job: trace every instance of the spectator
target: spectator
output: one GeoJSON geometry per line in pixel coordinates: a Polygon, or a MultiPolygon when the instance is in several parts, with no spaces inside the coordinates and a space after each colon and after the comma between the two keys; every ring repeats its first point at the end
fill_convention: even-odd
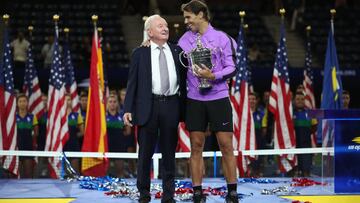
{"type": "Polygon", "coordinates": [[[80,108],[81,114],[84,120],[85,119],[86,119],[87,106],[88,100],[88,96],[87,92],[83,92],[82,94],[81,92],[80,99],[80,108]]]}
{"type": "MultiPolygon", "coordinates": [[[[42,94],[42,101],[45,107],[45,111],[40,118],[38,118],[39,133],[37,141],[37,150],[40,151],[44,151],[45,149],[46,142],[46,138],[47,118],[48,115],[47,112],[48,111],[47,104],[47,100],[48,98],[46,94],[42,94]]],[[[40,172],[40,177],[48,177],[47,163],[48,163],[46,157],[39,157],[38,161],[38,165],[40,172]]]]}
{"type": "Polygon", "coordinates": [[[294,92],[301,92],[305,94],[305,89],[303,85],[304,84],[299,84],[297,87],[296,91],[294,92]]]}
{"type": "Polygon", "coordinates": [[[298,16],[304,12],[305,8],[305,0],[291,0],[290,2],[289,0],[290,13],[292,12],[291,24],[290,25],[290,30],[293,31],[297,28],[296,27],[298,20],[298,16]]]}
{"type": "Polygon", "coordinates": [[[343,109],[349,109],[350,99],[350,95],[349,91],[345,90],[343,90],[342,95],[343,109]]]}
{"type": "Polygon", "coordinates": [[[46,134],[47,116],[47,98],[48,98],[46,94],[42,94],[42,101],[45,107],[45,111],[41,117],[39,119],[38,117],[39,129],[39,134],[37,142],[38,145],[37,150],[42,151],[45,149],[46,139],[46,134]]]}
{"type": "MultiPolygon", "coordinates": [[[[36,116],[28,112],[28,100],[27,96],[23,94],[19,94],[17,98],[17,105],[18,111],[16,115],[17,130],[17,134],[18,150],[27,150],[31,151],[36,149],[36,143],[38,132],[38,122],[36,116]]],[[[33,178],[33,167],[34,157],[20,157],[19,170],[20,174],[20,178],[33,178]]]]}
{"type": "Polygon", "coordinates": [[[265,126],[267,127],[262,129],[264,135],[265,133],[266,141],[266,145],[269,147],[267,148],[272,148],[273,146],[273,132],[274,120],[273,115],[268,109],[270,95],[270,91],[264,91],[263,96],[264,111],[263,126],[265,126]]]}
{"type": "Polygon", "coordinates": [[[122,88],[121,90],[120,88],[119,95],[120,100],[119,105],[120,111],[122,111],[124,107],[124,103],[126,94],[126,88],[122,88]]]}
{"type": "Polygon", "coordinates": [[[91,52],[91,42],[89,37],[85,36],[84,38],[83,36],[81,43],[79,47],[79,54],[80,52],[79,58],[80,62],[79,67],[84,68],[90,68],[91,52]]]}
{"type": "MultiPolygon", "coordinates": [[[[125,139],[124,140],[125,145],[126,149],[127,152],[134,153],[136,152],[136,148],[135,131],[134,127],[130,127],[126,126],[124,130],[125,139]]],[[[126,93],[126,88],[122,88],[119,92],[119,96],[120,100],[119,105],[120,115],[123,116],[124,114],[124,104],[126,93]]],[[[136,172],[136,165],[135,160],[131,159],[127,161],[129,162],[128,163],[129,168],[128,175],[131,179],[132,178],[136,175],[134,175],[136,172]]]]}
{"type": "Polygon", "coordinates": [[[24,36],[23,32],[19,31],[16,39],[11,42],[11,46],[13,50],[13,62],[14,68],[17,70],[15,71],[14,84],[15,88],[21,89],[24,77],[25,65],[27,58],[27,51],[30,44],[24,37],[24,36]]]}
{"type": "MultiPolygon", "coordinates": [[[[273,149],[274,145],[273,133],[274,129],[274,117],[272,113],[270,112],[268,108],[270,95],[270,91],[264,91],[262,99],[263,106],[264,112],[264,116],[262,120],[262,134],[264,135],[265,139],[265,145],[267,149],[273,149]]],[[[272,164],[274,161],[274,157],[272,156],[266,156],[264,158],[265,160],[268,164],[272,164]]]]}
{"type": "MultiPolygon", "coordinates": [[[[266,123],[262,120],[264,120],[265,112],[263,108],[259,108],[259,102],[258,96],[255,92],[249,94],[249,103],[252,113],[253,111],[253,116],[255,128],[256,146],[257,144],[256,149],[265,149],[266,147],[266,142],[265,133],[262,128],[266,128],[266,123]]],[[[264,156],[258,156],[258,159],[253,162],[252,167],[252,175],[257,177],[262,176],[263,176],[264,160],[264,156]]]]}
{"type": "MultiPolygon", "coordinates": [[[[124,141],[125,139],[124,132],[126,129],[130,132],[130,127],[124,127],[124,123],[121,115],[118,110],[118,104],[119,106],[118,100],[116,95],[112,94],[110,94],[108,99],[107,102],[107,107],[106,120],[107,128],[108,142],[109,152],[127,152],[126,146],[124,141]]],[[[114,161],[116,173],[116,176],[120,178],[125,178],[124,165],[124,161],[121,159],[116,159],[114,161]]]]}
{"type": "MultiPolygon", "coordinates": [[[[47,43],[42,47],[41,54],[43,58],[44,64],[44,68],[49,69],[50,69],[52,63],[54,48],[54,37],[51,35],[47,37],[47,43]]],[[[62,51],[62,47],[60,45],[59,47],[60,51],[62,51]]]]}
{"type": "Polygon", "coordinates": [[[250,62],[255,62],[259,60],[261,60],[262,54],[259,49],[257,45],[255,43],[249,50],[248,55],[248,59],[249,57],[250,62]]]}
{"type": "MultiPolygon", "coordinates": [[[[310,118],[305,110],[305,95],[301,92],[297,92],[295,96],[295,106],[293,118],[294,125],[296,138],[296,148],[308,148],[312,147],[311,144],[311,133],[315,132],[317,123],[315,119],[310,118]]],[[[301,154],[297,155],[298,159],[298,171],[302,177],[306,177],[310,176],[310,172],[312,165],[312,154],[301,154]]]]}
{"type": "Polygon", "coordinates": [[[11,46],[13,49],[13,53],[14,67],[16,68],[20,68],[24,69],[27,58],[27,51],[30,44],[24,37],[24,36],[23,32],[19,31],[16,39],[15,40],[11,42],[11,46]]]}
{"type": "MultiPolygon", "coordinates": [[[[81,116],[85,122],[86,120],[87,107],[88,99],[88,95],[86,91],[82,91],[84,92],[81,92],[80,97],[80,112],[81,116]]],[[[79,136],[81,137],[78,137],[80,147],[82,147],[83,141],[83,136],[79,136]]]]}
{"type": "MultiPolygon", "coordinates": [[[[72,110],[71,97],[68,93],[66,96],[67,108],[68,121],[69,133],[69,138],[63,148],[63,151],[67,151],[78,152],[82,149],[79,143],[78,137],[83,136],[84,131],[84,127],[83,124],[84,124],[82,116],[77,112],[73,112],[72,110]]],[[[78,158],[70,158],[69,160],[71,164],[75,171],[79,173],[80,171],[80,159],[78,158]]]]}

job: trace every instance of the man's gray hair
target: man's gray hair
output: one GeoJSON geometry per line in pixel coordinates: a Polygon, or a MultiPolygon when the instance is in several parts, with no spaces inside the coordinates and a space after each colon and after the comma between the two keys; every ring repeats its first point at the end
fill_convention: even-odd
{"type": "Polygon", "coordinates": [[[147,41],[150,37],[148,35],[147,31],[150,29],[151,23],[155,18],[163,18],[160,15],[156,14],[151,16],[150,16],[145,20],[144,27],[144,33],[143,42],[147,41]]]}
{"type": "Polygon", "coordinates": [[[144,24],[144,29],[146,32],[149,28],[150,29],[151,22],[153,19],[158,17],[161,18],[161,16],[157,14],[150,16],[146,19],[146,20],[144,24]]]}

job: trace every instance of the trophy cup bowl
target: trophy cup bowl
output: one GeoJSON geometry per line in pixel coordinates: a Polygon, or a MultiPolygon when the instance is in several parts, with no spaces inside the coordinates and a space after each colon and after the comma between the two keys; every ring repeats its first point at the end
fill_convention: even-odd
{"type": "MultiPolygon", "coordinates": [[[[200,48],[198,47],[194,49],[187,55],[191,58],[190,59],[192,66],[193,69],[196,69],[197,67],[193,65],[197,65],[200,69],[204,65],[210,69],[212,69],[213,65],[211,59],[212,54],[210,49],[202,47],[200,48]]],[[[203,78],[198,78],[200,79],[200,83],[198,87],[200,89],[198,90],[203,90],[211,88],[212,86],[207,79],[203,78]]],[[[195,70],[192,71],[196,72],[195,71],[195,70]]]]}
{"type": "MultiPolygon", "coordinates": [[[[212,50],[203,46],[201,42],[201,37],[199,33],[197,35],[196,44],[197,46],[189,52],[188,53],[182,52],[179,57],[181,63],[185,66],[181,59],[182,57],[183,56],[189,60],[190,61],[190,65],[192,69],[192,71],[196,76],[196,69],[204,67],[202,66],[204,65],[210,69],[214,68],[213,67],[212,58],[212,50]],[[196,65],[198,66],[196,68],[195,64],[196,65]]],[[[206,78],[203,78],[199,77],[200,83],[198,87],[200,91],[208,89],[210,89],[212,86],[206,78]]]]}

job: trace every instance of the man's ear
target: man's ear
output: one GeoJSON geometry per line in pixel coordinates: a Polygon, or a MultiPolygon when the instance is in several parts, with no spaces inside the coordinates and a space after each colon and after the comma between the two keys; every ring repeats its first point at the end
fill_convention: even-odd
{"type": "Polygon", "coordinates": [[[147,32],[148,37],[152,37],[153,35],[153,34],[149,28],[146,32],[147,32]]]}
{"type": "Polygon", "coordinates": [[[197,16],[201,19],[202,18],[204,18],[204,14],[203,11],[200,11],[197,16]]]}

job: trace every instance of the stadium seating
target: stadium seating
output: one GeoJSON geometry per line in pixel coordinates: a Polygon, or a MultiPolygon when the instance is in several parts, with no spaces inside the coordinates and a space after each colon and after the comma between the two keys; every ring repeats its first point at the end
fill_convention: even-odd
{"type": "MultiPolygon", "coordinates": [[[[111,1],[100,2],[98,1],[88,1],[62,2],[58,1],[52,2],[43,1],[25,2],[20,0],[16,0],[7,6],[6,12],[11,15],[10,25],[12,38],[16,38],[16,34],[19,29],[26,32],[28,25],[34,25],[33,40],[35,60],[38,67],[42,67],[42,61],[40,53],[42,47],[46,42],[46,37],[54,34],[54,24],[51,17],[55,14],[60,14],[59,28],[70,27],[70,40],[73,59],[74,64],[76,68],[85,68],[80,61],[81,49],[75,48],[80,46],[84,37],[91,38],[93,33],[93,26],[91,20],[91,15],[95,14],[99,16],[98,26],[103,27],[104,45],[107,43],[111,45],[110,52],[104,52],[109,56],[104,56],[104,60],[109,59],[106,63],[109,68],[125,68],[129,66],[129,59],[122,31],[120,10],[118,4],[111,1]]],[[[60,32],[60,41],[64,41],[64,34],[60,32]]]]}
{"type": "MultiPolygon", "coordinates": [[[[341,68],[350,68],[359,67],[360,57],[360,51],[358,47],[360,47],[359,29],[360,25],[357,19],[360,17],[360,8],[343,7],[336,9],[337,11],[334,21],[335,39],[338,56],[339,64],[341,68]]],[[[307,25],[311,25],[312,29],[311,38],[313,51],[320,59],[324,58],[327,44],[327,39],[330,28],[330,15],[329,10],[333,8],[331,2],[324,3],[315,1],[308,5],[306,7],[302,15],[298,19],[297,31],[303,35],[305,39],[305,34],[304,30],[307,25]]],[[[324,60],[319,61],[324,64],[324,60]]]]}
{"type": "Polygon", "coordinates": [[[245,9],[240,6],[216,5],[209,8],[212,8],[211,12],[213,17],[212,23],[214,27],[224,31],[236,40],[238,36],[240,21],[239,11],[242,10],[246,11],[245,23],[249,25],[249,29],[246,33],[246,40],[248,51],[252,46],[256,45],[259,49],[262,55],[258,60],[252,61],[250,59],[250,67],[267,67],[272,68],[274,64],[274,54],[276,49],[276,45],[273,39],[262,20],[260,15],[256,14],[256,12],[250,9],[245,9]]]}

